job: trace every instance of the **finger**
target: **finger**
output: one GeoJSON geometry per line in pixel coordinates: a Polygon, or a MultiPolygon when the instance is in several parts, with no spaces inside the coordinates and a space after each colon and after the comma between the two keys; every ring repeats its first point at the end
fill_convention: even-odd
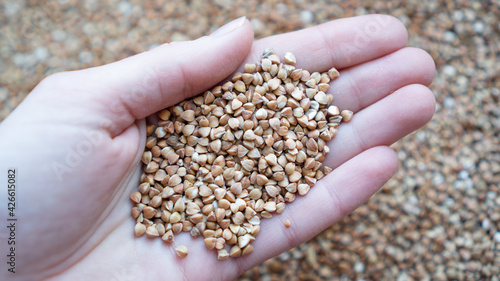
{"type": "Polygon", "coordinates": [[[264,38],[254,42],[250,55],[246,58],[244,62],[254,62],[259,61],[263,51],[267,48],[273,48],[280,57],[284,56],[285,52],[290,52],[294,54],[297,60],[296,67],[306,69],[310,71],[324,71],[334,67],[341,69],[369,61],[403,48],[407,40],[407,31],[403,24],[397,19],[391,16],[383,15],[366,15],[335,20],[313,27],[302,30],[264,38]]]}
{"type": "Polygon", "coordinates": [[[415,84],[429,85],[432,81],[435,75],[435,65],[433,59],[428,53],[421,49],[415,48],[404,48],[393,53],[369,62],[346,69],[341,73],[339,77],[332,82],[328,92],[334,96],[333,103],[342,109],[348,109],[356,112],[380,100],[389,94],[406,85],[415,84]]]}
{"type": "Polygon", "coordinates": [[[335,168],[356,155],[372,147],[383,145],[390,145],[426,124],[432,118],[435,108],[435,99],[432,92],[425,86],[416,84],[406,86],[396,91],[392,94],[355,114],[350,122],[341,124],[335,138],[328,144],[330,151],[324,162],[328,167],[335,168]]]}
{"type": "Polygon", "coordinates": [[[120,61],[103,66],[66,74],[73,83],[77,80],[84,81],[91,86],[94,94],[88,97],[96,107],[97,111],[105,114],[117,127],[115,133],[127,127],[137,119],[143,118],[159,110],[202,92],[230,75],[241,63],[250,50],[253,39],[253,32],[250,24],[246,18],[240,18],[222,27],[211,35],[200,38],[194,41],[179,42],[163,45],[148,51],[120,61]]]}
{"type": "Polygon", "coordinates": [[[261,231],[254,243],[254,252],[250,255],[239,260],[240,268],[246,268],[270,258],[307,241],[352,211],[374,194],[394,173],[397,167],[397,159],[393,150],[387,147],[376,147],[363,152],[339,167],[317,183],[305,197],[299,197],[291,204],[287,206],[285,212],[279,215],[273,215],[272,219],[261,221],[261,231]],[[283,222],[288,219],[292,222],[290,228],[286,228],[283,222]]]}

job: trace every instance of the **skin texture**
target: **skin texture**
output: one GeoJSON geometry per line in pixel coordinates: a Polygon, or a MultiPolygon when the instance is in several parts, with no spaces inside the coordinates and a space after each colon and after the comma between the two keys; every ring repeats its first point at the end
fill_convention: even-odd
{"type": "MultiPolygon", "coordinates": [[[[21,280],[45,279],[64,280],[231,280],[252,266],[308,240],[352,211],[374,194],[395,173],[398,158],[388,146],[427,123],[433,115],[435,102],[432,92],[427,88],[435,74],[434,62],[427,53],[419,49],[406,47],[407,31],[398,19],[381,15],[369,15],[337,20],[304,30],[270,37],[254,41],[250,23],[244,18],[235,20],[212,34],[194,41],[166,44],[144,53],[104,66],[52,75],[43,80],[11,115],[0,124],[0,165],[3,175],[9,166],[18,169],[17,209],[16,215],[20,220],[16,232],[17,274],[9,275],[3,269],[1,280],[21,280]],[[341,72],[340,77],[332,82],[330,90],[338,107],[356,112],[351,121],[340,126],[337,136],[328,144],[332,151],[324,162],[335,170],[319,182],[306,197],[300,197],[281,214],[262,221],[262,230],[254,244],[255,250],[251,255],[221,262],[216,260],[216,253],[206,249],[201,238],[191,238],[188,233],[176,236],[173,245],[166,245],[161,239],[135,238],[133,233],[134,221],[130,214],[132,206],[129,195],[137,189],[140,172],[139,159],[144,149],[145,118],[159,110],[202,92],[216,84],[248,62],[257,62],[263,50],[272,46],[281,58],[287,50],[294,53],[298,60],[297,67],[312,71],[325,71],[334,66],[341,72]],[[176,257],[175,248],[180,245],[188,245],[189,253],[185,260],[176,257]],[[291,228],[285,228],[283,222],[290,218],[291,228]]],[[[2,207],[7,205],[6,193],[1,195],[2,207]]],[[[6,208],[1,209],[2,220],[7,217],[6,208]]]]}

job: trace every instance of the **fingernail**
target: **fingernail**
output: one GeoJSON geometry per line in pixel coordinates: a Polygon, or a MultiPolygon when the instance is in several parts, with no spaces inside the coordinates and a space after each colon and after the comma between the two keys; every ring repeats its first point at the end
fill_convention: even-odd
{"type": "Polygon", "coordinates": [[[226,34],[242,26],[244,23],[246,19],[246,16],[243,16],[228,23],[218,29],[211,34],[210,36],[214,37],[218,37],[226,34]]]}

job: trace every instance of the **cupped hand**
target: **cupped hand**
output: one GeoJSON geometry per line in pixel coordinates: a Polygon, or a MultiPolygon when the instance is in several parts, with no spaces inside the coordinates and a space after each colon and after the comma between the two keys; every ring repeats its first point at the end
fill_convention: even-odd
{"type": "MultiPolygon", "coordinates": [[[[6,174],[8,166],[18,170],[17,205],[17,273],[1,272],[10,280],[58,279],[63,280],[231,280],[253,266],[310,239],[355,209],[377,191],[395,172],[398,163],[395,154],[388,146],[427,123],[433,115],[435,103],[434,96],[428,88],[435,74],[434,62],[426,52],[416,48],[406,47],[407,33],[401,22],[390,16],[370,15],[336,20],[311,28],[254,41],[250,23],[244,18],[237,19],[210,35],[194,41],[166,44],[129,58],[99,67],[55,74],[44,79],[7,119],[0,124],[0,172],[6,174]],[[200,93],[218,83],[248,62],[258,62],[264,49],[272,47],[281,58],[287,50],[297,57],[296,67],[314,71],[325,71],[334,66],[342,73],[332,83],[329,91],[334,97],[334,103],[342,109],[355,111],[352,121],[340,126],[336,137],[328,144],[331,151],[325,162],[333,171],[317,183],[307,195],[288,205],[284,213],[262,221],[262,230],[254,243],[254,252],[247,256],[218,262],[215,251],[206,250],[202,238],[193,238],[187,233],[176,235],[174,245],[166,244],[160,239],[136,238],[133,231],[135,222],[130,213],[132,204],[128,196],[137,189],[141,171],[139,163],[145,144],[145,118],[164,108],[200,93]],[[177,258],[174,248],[180,245],[188,245],[189,253],[185,259],[177,258]],[[283,222],[288,218],[292,227],[285,228],[283,222]]],[[[6,209],[2,208],[2,216],[7,217],[6,209]]],[[[3,207],[8,200],[2,195],[3,207]]]]}

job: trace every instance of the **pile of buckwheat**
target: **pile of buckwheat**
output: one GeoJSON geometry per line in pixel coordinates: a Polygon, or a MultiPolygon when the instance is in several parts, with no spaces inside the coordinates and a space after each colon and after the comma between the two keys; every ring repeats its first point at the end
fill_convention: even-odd
{"type": "MultiPolygon", "coordinates": [[[[333,97],[327,93],[330,81],[338,77],[339,73],[334,67],[326,73],[313,72],[295,68],[296,59],[292,53],[286,53],[282,62],[272,49],[265,49],[261,63],[244,65],[244,73],[236,73],[231,80],[200,95],[158,112],[158,124],[148,124],[146,147],[142,160],[144,169],[138,190],[130,196],[135,205],[131,213],[136,222],[135,236],[161,237],[167,243],[174,242],[174,235],[184,231],[194,236],[202,235],[207,249],[217,249],[218,260],[250,254],[253,250],[252,243],[260,231],[261,218],[271,218],[274,212],[279,214],[284,212],[286,202],[293,202],[297,194],[306,195],[316,182],[332,170],[328,167],[320,168],[329,148],[325,143],[335,136],[340,122],[351,120],[352,112],[347,110],[339,111],[338,107],[331,104],[333,97]]],[[[187,247],[181,246],[176,249],[180,257],[187,256],[187,247]]],[[[288,219],[285,227],[291,227],[288,219]]]]}

